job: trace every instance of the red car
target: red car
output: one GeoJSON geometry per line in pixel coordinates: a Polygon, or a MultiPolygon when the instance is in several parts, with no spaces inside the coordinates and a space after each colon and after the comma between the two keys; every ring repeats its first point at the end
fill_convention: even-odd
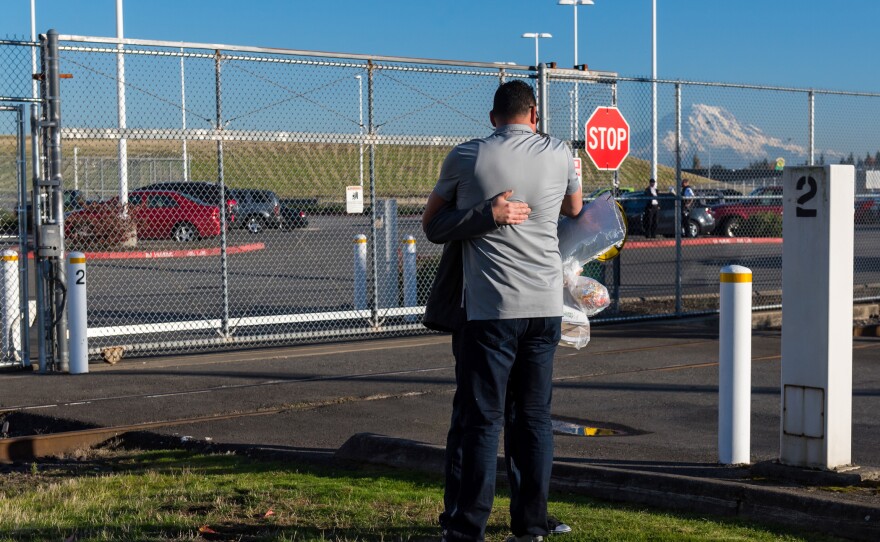
{"type": "Polygon", "coordinates": [[[137,237],[147,239],[172,239],[179,242],[185,242],[201,237],[212,237],[220,234],[220,211],[218,207],[205,204],[173,191],[141,190],[129,193],[127,218],[121,211],[117,198],[98,203],[86,205],[84,209],[68,214],[65,220],[65,236],[74,241],[93,240],[113,244],[121,243],[129,234],[129,222],[135,224],[137,237]]]}
{"type": "Polygon", "coordinates": [[[722,236],[735,237],[740,234],[739,230],[743,223],[752,216],[764,213],[776,214],[781,216],[783,211],[782,190],[781,186],[759,187],[752,191],[748,197],[734,203],[717,205],[710,208],[712,214],[715,218],[715,233],[722,236]]]}
{"type": "Polygon", "coordinates": [[[858,224],[875,224],[880,223],[880,197],[876,196],[868,196],[855,199],[855,206],[854,221],[858,224]]]}

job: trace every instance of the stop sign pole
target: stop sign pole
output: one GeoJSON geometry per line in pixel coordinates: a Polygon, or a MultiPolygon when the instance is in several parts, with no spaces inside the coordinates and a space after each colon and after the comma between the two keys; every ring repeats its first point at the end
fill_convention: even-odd
{"type": "Polygon", "coordinates": [[[629,153],[630,145],[630,129],[628,123],[616,107],[598,107],[591,115],[585,126],[585,144],[586,152],[598,170],[617,170],[629,153]]]}

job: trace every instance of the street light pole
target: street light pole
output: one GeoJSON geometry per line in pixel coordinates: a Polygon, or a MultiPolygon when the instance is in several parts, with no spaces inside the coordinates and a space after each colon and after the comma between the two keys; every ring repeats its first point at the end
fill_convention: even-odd
{"type": "Polygon", "coordinates": [[[117,72],[117,105],[118,127],[120,131],[118,143],[118,159],[119,165],[118,169],[119,183],[119,203],[124,206],[128,201],[127,140],[124,133],[127,126],[126,118],[125,71],[122,38],[123,40],[123,0],[116,0],[116,21],[117,37],[119,41],[116,46],[117,52],[116,56],[117,72]]]}
{"type": "Polygon", "coordinates": [[[652,171],[651,178],[657,179],[658,140],[657,99],[657,45],[656,12],[656,0],[652,0],[652,163],[652,171]]]}
{"type": "MultiPolygon", "coordinates": [[[[578,20],[577,11],[578,5],[594,5],[594,0],[558,0],[558,5],[569,5],[573,6],[574,22],[574,65],[575,69],[579,65],[578,60],[578,20]]],[[[578,124],[579,120],[579,93],[578,82],[575,81],[573,108],[574,128],[572,132],[572,141],[578,140],[579,130],[578,124]]]]}
{"type": "Polygon", "coordinates": [[[359,110],[359,129],[360,133],[359,154],[359,182],[361,187],[363,187],[364,176],[363,163],[363,137],[364,133],[363,112],[362,89],[362,75],[354,75],[358,82],[359,110]]]}
{"type": "Polygon", "coordinates": [[[537,69],[539,62],[539,47],[538,43],[539,39],[544,38],[552,38],[552,34],[548,33],[524,33],[521,37],[535,40],[535,68],[537,69]]]}

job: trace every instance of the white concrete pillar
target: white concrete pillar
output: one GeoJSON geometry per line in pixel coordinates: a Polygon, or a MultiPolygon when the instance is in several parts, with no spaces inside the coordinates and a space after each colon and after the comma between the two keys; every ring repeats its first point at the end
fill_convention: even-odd
{"type": "Polygon", "coordinates": [[[786,167],[783,178],[783,316],[782,329],[780,462],[792,466],[833,469],[851,464],[852,418],[852,340],[854,237],[854,201],[855,171],[852,165],[786,167]]]}

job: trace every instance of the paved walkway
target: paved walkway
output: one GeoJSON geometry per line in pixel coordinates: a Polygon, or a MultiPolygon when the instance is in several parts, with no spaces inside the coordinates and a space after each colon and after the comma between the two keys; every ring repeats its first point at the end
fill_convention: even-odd
{"type": "MultiPolygon", "coordinates": [[[[331,458],[347,441],[345,456],[411,467],[437,469],[447,427],[454,384],[449,336],[430,335],[406,338],[160,358],[124,359],[115,366],[93,362],[87,375],[44,375],[16,372],[0,372],[0,409],[95,426],[114,426],[151,423],[150,432],[173,442],[203,443],[218,447],[243,447],[310,458],[331,458]]],[[[834,493],[802,488],[791,472],[782,472],[783,482],[754,484],[755,469],[726,467],[717,465],[717,424],[718,354],[717,319],[662,321],[594,327],[591,344],[582,350],[559,348],[555,365],[553,414],[561,429],[583,426],[613,430],[609,437],[556,434],[556,488],[583,491],[607,498],[783,520],[786,514],[803,525],[801,514],[826,523],[834,521],[838,532],[865,539],[880,539],[880,502],[875,489],[834,493]],[[767,502],[747,496],[758,491],[767,502]],[[773,492],[788,494],[790,503],[773,492]],[[817,506],[816,496],[828,501],[817,506]]],[[[761,477],[780,475],[771,462],[778,456],[780,348],[780,333],[756,331],[753,335],[751,460],[762,467],[761,477]]],[[[853,341],[853,463],[866,468],[880,464],[880,338],[858,338],[853,341]]],[[[807,482],[817,486],[844,485],[844,478],[820,479],[808,472],[807,482]]]]}

